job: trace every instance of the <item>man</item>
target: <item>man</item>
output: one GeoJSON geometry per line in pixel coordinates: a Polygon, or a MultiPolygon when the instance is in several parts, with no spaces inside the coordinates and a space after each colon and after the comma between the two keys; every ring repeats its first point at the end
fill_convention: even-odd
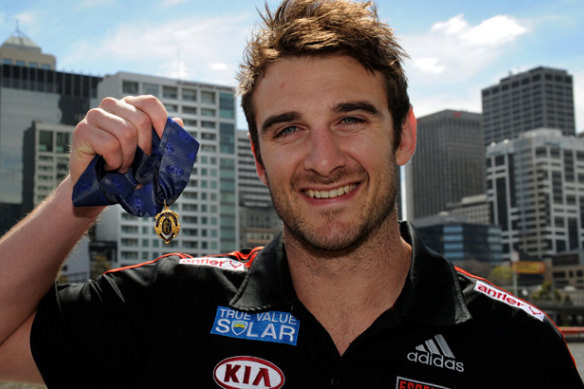
{"type": "Polygon", "coordinates": [[[270,189],[277,210],[284,223],[283,235],[264,248],[205,258],[171,255],[134,268],[113,271],[86,285],[60,285],[50,288],[61,260],[102,209],[72,207],[72,188],[95,155],[103,155],[108,170],[128,171],[137,146],[150,152],[152,126],[160,137],[167,115],[161,103],[151,96],[105,99],[97,109],[91,110],[75,131],[70,176],[45,203],[3,240],[0,267],[0,342],[0,377],[47,383],[49,387],[158,387],[289,388],[430,388],[583,387],[560,333],[542,312],[485,282],[454,268],[444,259],[427,250],[407,223],[398,223],[395,204],[397,167],[406,163],[414,152],[416,124],[407,95],[401,60],[403,54],[390,29],[378,20],[371,5],[349,1],[285,1],[276,12],[264,15],[265,26],[251,42],[239,79],[259,177],[270,189]]]}

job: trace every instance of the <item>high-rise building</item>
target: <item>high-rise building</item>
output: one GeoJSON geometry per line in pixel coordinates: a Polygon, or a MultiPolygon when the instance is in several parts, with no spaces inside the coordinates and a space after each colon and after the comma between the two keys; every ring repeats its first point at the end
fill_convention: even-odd
{"type": "Polygon", "coordinates": [[[154,218],[138,218],[128,214],[118,206],[109,207],[102,215],[96,229],[96,239],[103,241],[117,241],[116,266],[133,264],[139,261],[152,259],[165,253],[180,251],[196,256],[234,251],[238,246],[238,209],[235,98],[231,87],[121,72],[105,77],[99,88],[99,98],[109,96],[119,98],[127,95],[150,94],[159,97],[170,115],[181,117],[188,132],[200,141],[200,149],[187,187],[171,208],[180,215],[181,230],[177,238],[167,245],[154,234],[154,218]]]}
{"type": "Polygon", "coordinates": [[[29,129],[25,131],[23,143],[23,177],[22,208],[24,213],[28,213],[45,199],[69,173],[69,155],[73,126],[57,124],[49,124],[35,121],[29,129]]]}
{"type": "Polygon", "coordinates": [[[504,258],[510,260],[513,252],[519,253],[519,259],[549,259],[555,254],[584,248],[584,139],[573,136],[564,136],[560,130],[538,129],[523,133],[516,139],[503,141],[487,147],[486,154],[487,176],[487,195],[491,205],[493,223],[501,226],[504,258]]]}
{"type": "MultiPolygon", "coordinates": [[[[29,129],[25,131],[23,143],[23,181],[22,208],[24,213],[28,212],[43,201],[69,173],[69,148],[74,127],[69,125],[49,124],[35,121],[29,129]]],[[[89,236],[84,236],[68,256],[67,260],[61,271],[61,275],[71,282],[83,282],[90,278],[89,236]]]]}
{"type": "Polygon", "coordinates": [[[418,118],[417,141],[416,152],[411,160],[406,166],[406,196],[407,218],[411,220],[423,217],[435,215],[447,209],[449,204],[460,202],[463,197],[484,193],[485,178],[484,151],[481,124],[481,114],[449,110],[444,110],[439,112],[418,118]]]}
{"type": "Polygon", "coordinates": [[[95,103],[97,92],[97,84],[102,78],[91,76],[54,71],[54,61],[48,66],[42,66],[47,55],[41,53],[37,45],[28,39],[21,37],[10,37],[0,48],[2,59],[0,66],[0,208],[10,212],[0,212],[0,234],[15,224],[21,214],[23,172],[23,154],[27,152],[23,147],[23,137],[26,130],[32,127],[34,122],[58,125],[75,125],[95,103]]]}
{"type": "Polygon", "coordinates": [[[575,135],[575,124],[573,86],[573,77],[564,70],[545,67],[538,67],[528,71],[512,75],[501,79],[499,83],[482,89],[482,100],[484,143],[487,147],[490,143],[516,138],[523,132],[539,128],[560,129],[565,136],[575,135]]]}
{"type": "Polygon", "coordinates": [[[240,225],[239,230],[240,235],[239,239],[241,248],[251,248],[259,246],[263,246],[270,242],[281,229],[281,221],[276,213],[271,200],[269,190],[258,178],[255,165],[255,160],[250,145],[250,141],[247,135],[247,131],[237,131],[238,173],[239,208],[239,221],[240,225]]]}

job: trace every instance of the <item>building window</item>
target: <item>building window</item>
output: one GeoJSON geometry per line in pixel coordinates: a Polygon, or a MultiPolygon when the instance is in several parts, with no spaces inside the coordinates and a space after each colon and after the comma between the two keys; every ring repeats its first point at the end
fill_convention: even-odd
{"type": "Polygon", "coordinates": [[[215,117],[216,116],[216,112],[215,109],[201,108],[201,116],[215,117]]]}
{"type": "Polygon", "coordinates": [[[235,128],[233,124],[229,123],[220,123],[220,152],[222,153],[235,154],[235,128]]]}
{"type": "Polygon", "coordinates": [[[178,112],[178,106],[175,104],[164,104],[165,107],[168,112],[178,112]]]}
{"type": "Polygon", "coordinates": [[[215,129],[216,127],[216,123],[211,121],[201,121],[201,127],[204,128],[210,128],[215,129]]]}
{"type": "Polygon", "coordinates": [[[201,101],[202,103],[211,104],[215,104],[215,92],[207,91],[201,91],[201,101]]]}
{"type": "Polygon", "coordinates": [[[163,86],[163,98],[176,99],[177,99],[178,95],[178,88],[176,87],[167,86],[163,86]]]}
{"type": "Polygon", "coordinates": [[[43,151],[52,152],[53,150],[53,133],[49,131],[46,131],[43,130],[39,131],[39,138],[38,151],[43,151]]]}
{"type": "Polygon", "coordinates": [[[143,94],[153,95],[154,96],[158,97],[159,95],[159,86],[158,84],[150,83],[143,83],[143,94]]]}
{"type": "Polygon", "coordinates": [[[123,81],[122,84],[122,92],[125,94],[132,94],[134,95],[139,93],[138,90],[138,82],[132,81],[123,81]]]}
{"type": "Polygon", "coordinates": [[[61,153],[67,153],[69,148],[70,140],[70,133],[59,132],[57,133],[56,134],[56,152],[61,153]]]}
{"type": "Polygon", "coordinates": [[[187,101],[196,102],[197,100],[197,90],[193,89],[183,88],[182,93],[182,100],[187,101]]]}
{"type": "Polygon", "coordinates": [[[235,100],[233,95],[225,93],[220,93],[219,98],[219,107],[220,111],[219,112],[221,118],[232,119],[235,117],[235,100]]]}
{"type": "Polygon", "coordinates": [[[182,108],[182,112],[184,113],[191,114],[197,114],[197,107],[189,106],[183,106],[182,108]]]}

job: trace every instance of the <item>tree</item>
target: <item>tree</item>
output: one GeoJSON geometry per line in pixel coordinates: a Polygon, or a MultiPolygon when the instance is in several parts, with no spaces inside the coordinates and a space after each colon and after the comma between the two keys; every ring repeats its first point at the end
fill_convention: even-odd
{"type": "Polygon", "coordinates": [[[105,255],[96,255],[91,265],[90,274],[91,279],[95,279],[108,270],[112,268],[111,262],[107,258],[105,255]]]}
{"type": "Polygon", "coordinates": [[[511,267],[506,264],[502,264],[504,265],[499,265],[493,268],[487,278],[489,281],[497,285],[509,285],[512,283],[513,273],[511,267]]]}

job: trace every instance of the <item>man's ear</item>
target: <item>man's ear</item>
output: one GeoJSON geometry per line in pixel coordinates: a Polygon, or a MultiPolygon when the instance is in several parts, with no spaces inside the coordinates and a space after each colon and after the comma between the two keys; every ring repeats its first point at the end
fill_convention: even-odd
{"type": "Polygon", "coordinates": [[[416,139],[417,123],[412,106],[410,109],[404,122],[402,126],[401,133],[401,141],[400,145],[396,148],[396,161],[399,166],[403,166],[410,160],[413,155],[415,151],[416,143],[416,139]]]}
{"type": "Polygon", "coordinates": [[[250,142],[252,152],[254,156],[255,163],[257,175],[264,185],[268,186],[268,182],[264,166],[260,159],[258,159],[258,155],[256,151],[254,142],[252,141],[250,133],[248,131],[247,136],[250,142]]]}

